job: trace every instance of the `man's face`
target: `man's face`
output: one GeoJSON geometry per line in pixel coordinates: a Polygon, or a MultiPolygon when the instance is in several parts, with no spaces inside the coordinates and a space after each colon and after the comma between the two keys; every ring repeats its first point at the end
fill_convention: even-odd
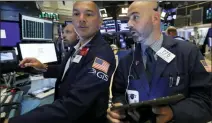
{"type": "Polygon", "coordinates": [[[87,2],[83,1],[85,2],[76,2],[73,7],[73,19],[72,17],[74,28],[75,26],[76,31],[80,38],[82,38],[86,39],[90,38],[96,34],[96,33],[100,28],[101,24],[101,20],[99,14],[98,9],[94,3],[92,2],[87,2]]]}
{"type": "Polygon", "coordinates": [[[131,4],[128,11],[128,18],[129,16],[128,26],[130,27],[130,31],[133,37],[134,41],[144,43],[151,33],[152,33],[153,29],[153,25],[151,12],[147,12],[150,10],[147,7],[142,4],[135,2],[131,4]]]}
{"type": "Polygon", "coordinates": [[[66,26],[63,31],[63,38],[66,43],[71,44],[77,40],[77,35],[72,24],[70,24],[66,26]]]}

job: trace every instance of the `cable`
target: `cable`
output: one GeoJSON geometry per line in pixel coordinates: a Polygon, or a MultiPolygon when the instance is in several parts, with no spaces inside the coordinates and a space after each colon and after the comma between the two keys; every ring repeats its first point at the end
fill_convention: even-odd
{"type": "MultiPolygon", "coordinates": [[[[118,64],[118,57],[115,56],[116,60],[116,67],[111,77],[110,85],[109,90],[109,96],[108,107],[109,109],[112,105],[112,99],[113,97],[112,92],[112,88],[114,75],[116,71],[118,64]]],[[[129,84],[129,78],[131,77],[135,78],[131,75],[130,75],[132,67],[134,61],[134,57],[135,47],[136,46],[132,47],[132,51],[133,57],[129,70],[128,76],[127,79],[128,77],[127,82],[127,87],[125,93],[125,97],[128,96],[127,95],[127,91],[129,84]]],[[[125,99],[126,101],[127,103],[128,101],[126,99],[126,98],[125,99]]]]}
{"type": "Polygon", "coordinates": [[[112,105],[112,97],[113,99],[112,91],[112,87],[114,75],[116,71],[118,64],[118,57],[119,56],[115,55],[116,65],[115,69],[111,77],[111,79],[109,89],[109,98],[108,107],[110,108],[112,105]]]}
{"type": "MultiPolygon", "coordinates": [[[[126,98],[129,96],[127,96],[127,92],[129,85],[130,77],[135,78],[131,75],[131,71],[134,60],[135,51],[136,49],[134,44],[134,47],[132,47],[132,53],[133,57],[129,70],[127,80],[127,86],[125,92],[125,100],[128,104],[128,102],[126,98]]],[[[139,42],[136,47],[141,44],[139,42]]]]}

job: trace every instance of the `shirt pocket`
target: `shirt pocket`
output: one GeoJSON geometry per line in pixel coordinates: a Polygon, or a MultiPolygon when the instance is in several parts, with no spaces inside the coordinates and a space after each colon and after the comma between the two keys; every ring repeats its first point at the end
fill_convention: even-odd
{"type": "Polygon", "coordinates": [[[162,75],[162,78],[167,78],[168,82],[167,81],[168,86],[169,90],[168,88],[170,94],[179,94],[179,93],[183,94],[187,93],[188,89],[189,76],[187,74],[183,73],[178,73],[180,74],[170,74],[162,75]]]}

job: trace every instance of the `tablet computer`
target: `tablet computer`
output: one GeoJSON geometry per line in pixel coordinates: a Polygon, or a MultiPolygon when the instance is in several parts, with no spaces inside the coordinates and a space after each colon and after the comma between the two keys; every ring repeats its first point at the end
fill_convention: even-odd
{"type": "Polygon", "coordinates": [[[186,97],[182,94],[176,94],[178,95],[174,95],[165,97],[156,98],[151,100],[143,101],[138,103],[134,103],[120,106],[114,106],[110,109],[113,110],[123,110],[132,109],[143,108],[147,108],[155,106],[159,106],[172,104],[177,102],[185,98],[186,97]]]}

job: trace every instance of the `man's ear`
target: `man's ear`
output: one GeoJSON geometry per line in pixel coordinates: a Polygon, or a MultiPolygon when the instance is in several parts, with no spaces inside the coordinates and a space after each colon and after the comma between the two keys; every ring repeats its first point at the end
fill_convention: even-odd
{"type": "Polygon", "coordinates": [[[160,13],[158,12],[154,12],[152,15],[152,21],[154,25],[156,24],[157,25],[160,21],[160,13]]]}

